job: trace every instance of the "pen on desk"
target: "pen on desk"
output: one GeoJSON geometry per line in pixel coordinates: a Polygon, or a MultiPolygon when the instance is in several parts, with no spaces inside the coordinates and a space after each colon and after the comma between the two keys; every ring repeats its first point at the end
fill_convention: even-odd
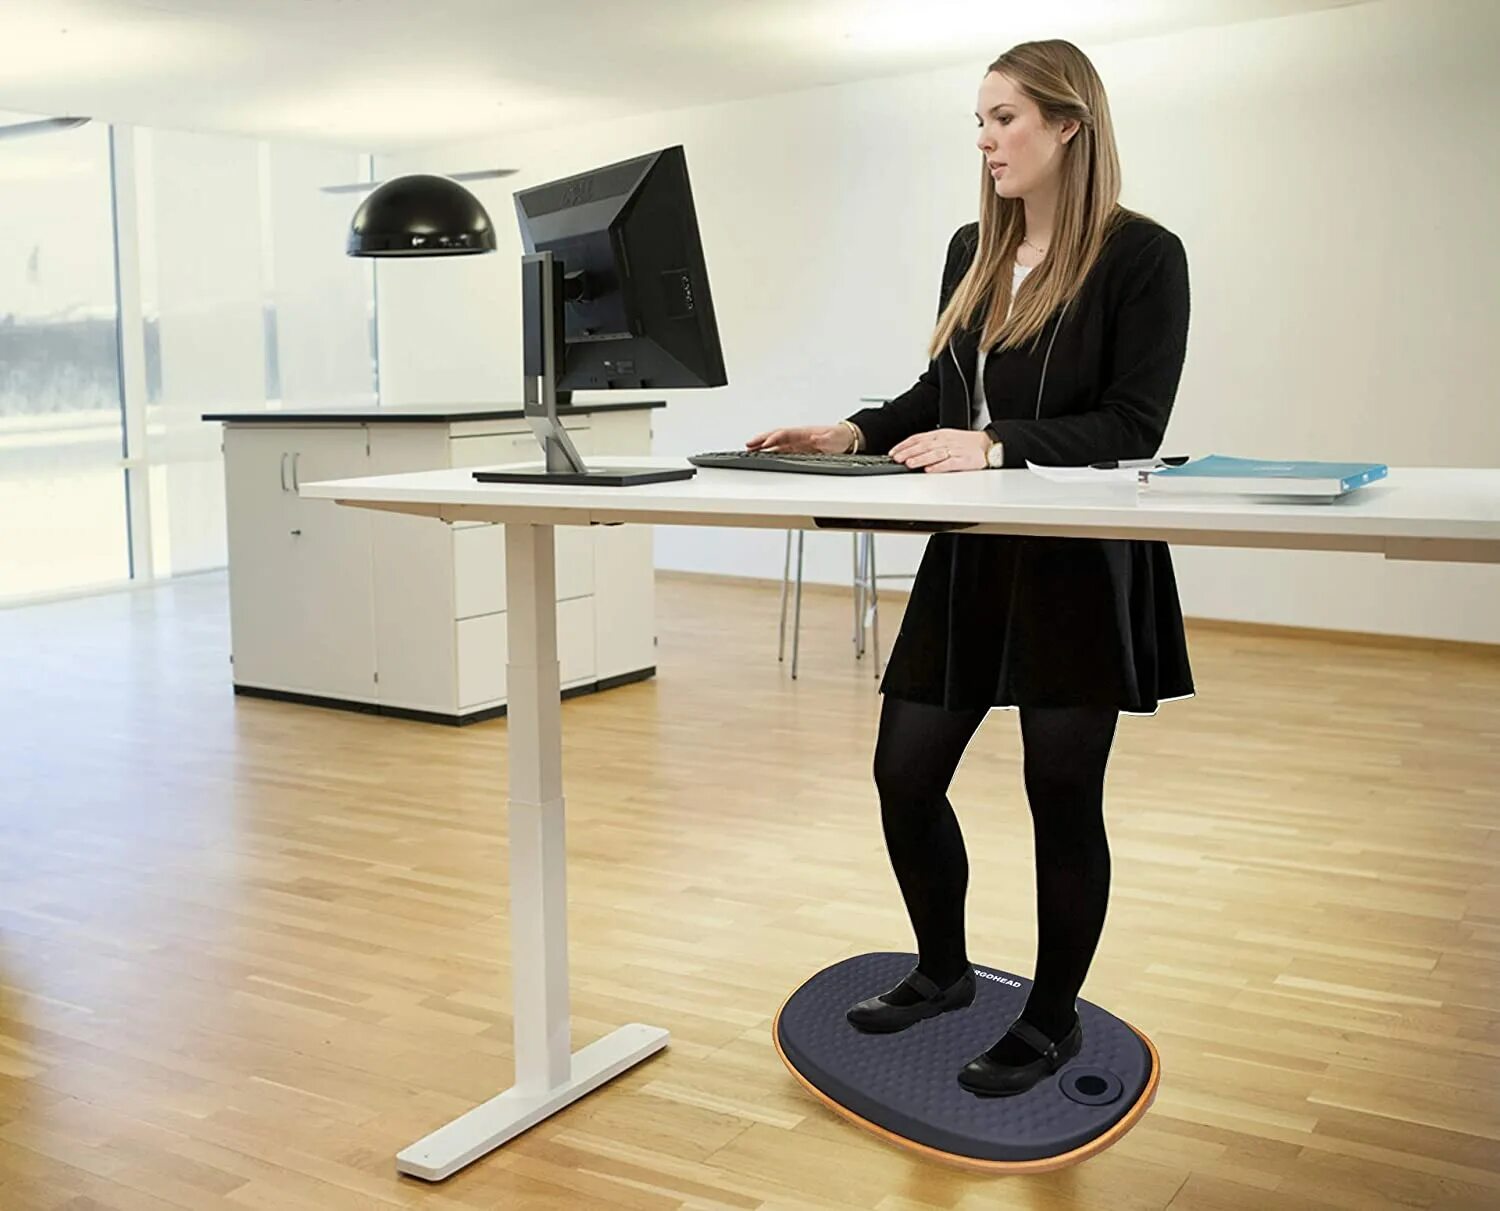
{"type": "Polygon", "coordinates": [[[1181,465],[1189,461],[1189,456],[1166,456],[1159,458],[1132,460],[1109,460],[1089,464],[1092,469],[1101,469],[1150,468],[1163,464],[1173,466],[1181,465]]]}

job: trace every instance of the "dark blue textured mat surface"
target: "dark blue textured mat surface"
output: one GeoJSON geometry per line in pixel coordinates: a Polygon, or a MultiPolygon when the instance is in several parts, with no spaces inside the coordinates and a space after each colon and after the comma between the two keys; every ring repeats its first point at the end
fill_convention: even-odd
{"type": "Polygon", "coordinates": [[[1032,981],[977,964],[978,992],[971,1007],[926,1020],[893,1035],[859,1033],[844,1017],[849,1005],[891,989],[916,964],[915,954],[879,951],[846,959],[816,974],[793,993],[779,1013],[775,1039],[786,1061],[813,1087],[850,1112],[905,1139],[956,1156],[996,1162],[1025,1162],[1057,1157],[1088,1145],[1140,1107],[1143,1095],[1154,1092],[1155,1064],[1151,1048],[1128,1024],[1080,998],[1077,1005],[1084,1032],[1080,1054],[1024,1094],[1000,1098],[980,1098],[959,1087],[955,1077],[964,1064],[990,1047],[1023,1009],[1032,981]]]}

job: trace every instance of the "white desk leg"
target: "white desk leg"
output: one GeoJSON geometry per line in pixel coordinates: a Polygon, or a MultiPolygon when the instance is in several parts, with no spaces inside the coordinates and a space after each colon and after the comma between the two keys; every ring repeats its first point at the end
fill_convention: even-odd
{"type": "Polygon", "coordinates": [[[668,1031],[633,1022],[574,1053],[570,1051],[564,814],[561,769],[560,674],[558,663],[554,527],[506,523],[508,659],[509,820],[515,1085],[398,1153],[397,1170],[427,1180],[439,1181],[666,1046],[668,1031]]]}

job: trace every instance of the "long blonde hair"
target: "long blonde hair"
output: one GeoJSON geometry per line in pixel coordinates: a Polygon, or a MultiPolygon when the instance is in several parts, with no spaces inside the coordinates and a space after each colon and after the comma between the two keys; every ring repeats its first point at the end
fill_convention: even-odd
{"type": "Polygon", "coordinates": [[[1010,348],[1036,341],[1052,316],[1076,295],[1116,223],[1130,213],[1119,207],[1120,167],[1105,89],[1089,58],[1073,44],[1062,39],[1021,43],[1002,54],[986,71],[1002,73],[1037,104],[1047,122],[1076,119],[1081,126],[1062,149],[1061,179],[1051,240],[1046,257],[1024,278],[1011,312],[1012,264],[1026,230],[1023,199],[997,196],[987,165],[981,162],[981,192],[977,250],[973,260],[938,319],[928,356],[935,359],[959,328],[971,326],[981,311],[985,316],[980,348],[1010,348]]]}

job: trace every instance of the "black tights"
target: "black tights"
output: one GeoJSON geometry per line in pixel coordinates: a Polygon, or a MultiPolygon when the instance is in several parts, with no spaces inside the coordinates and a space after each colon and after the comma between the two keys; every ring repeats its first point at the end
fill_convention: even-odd
{"type": "MultiPolygon", "coordinates": [[[[1118,715],[1115,708],[1072,707],[1044,708],[1022,707],[1019,712],[1024,754],[1024,781],[1033,821],[1036,867],[1038,950],[1033,986],[1022,1017],[1056,1038],[1071,1024],[1077,997],[1101,935],[1107,908],[1111,865],[1103,817],[1103,782],[1118,715]]],[[[962,753],[987,712],[983,709],[952,711],[885,695],[873,765],[888,852],[915,931],[921,972],[946,988],[968,964],[963,920],[969,866],[959,825],[946,793],[962,753]]]]}

